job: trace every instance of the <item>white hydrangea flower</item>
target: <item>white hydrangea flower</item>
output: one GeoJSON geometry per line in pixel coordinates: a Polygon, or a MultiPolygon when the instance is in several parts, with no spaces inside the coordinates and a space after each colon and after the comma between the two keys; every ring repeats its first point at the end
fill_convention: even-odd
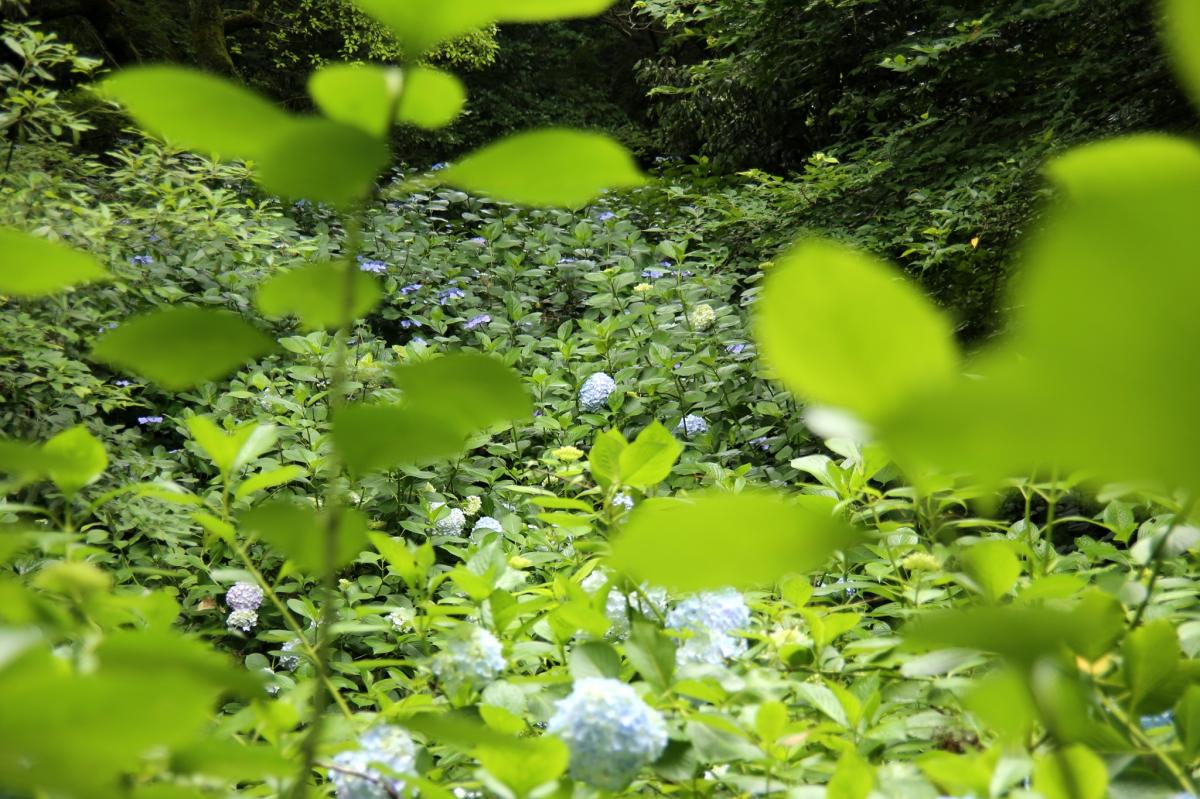
{"type": "Polygon", "coordinates": [[[332,758],[332,764],[338,768],[329,770],[329,778],[334,785],[338,799],[389,799],[402,793],[405,783],[395,775],[415,773],[417,748],[410,736],[399,727],[386,725],[372,729],[361,737],[358,749],[341,752],[332,758]],[[381,772],[378,766],[386,768],[388,773],[381,772]]]}
{"type": "MultiPolygon", "coordinates": [[[[282,654],[279,658],[279,667],[288,671],[294,671],[299,666],[300,660],[299,656],[294,654],[282,654]]],[[[282,652],[290,653],[300,648],[300,641],[297,639],[291,639],[283,644],[281,648],[282,652]]]]}
{"type": "Polygon", "coordinates": [[[579,399],[582,409],[589,412],[599,411],[604,406],[616,387],[616,381],[606,373],[598,372],[589,376],[585,381],[579,391],[579,399]]]}
{"type": "Polygon", "coordinates": [[[635,503],[632,497],[628,493],[618,493],[612,498],[611,503],[612,506],[622,508],[628,511],[633,509],[635,503]]]}
{"type": "Polygon", "coordinates": [[[231,612],[227,618],[227,626],[232,629],[238,629],[244,632],[249,632],[258,624],[258,617],[256,611],[249,609],[238,609],[231,612]]]}
{"type": "Polygon", "coordinates": [[[479,513],[482,507],[482,500],[477,496],[473,495],[465,498],[462,504],[462,509],[465,515],[469,516],[473,516],[479,513]]]}
{"type": "Polygon", "coordinates": [[[692,414],[688,414],[676,425],[675,432],[689,438],[702,434],[708,431],[708,425],[705,419],[698,415],[692,414]]]}
{"type": "MultiPolygon", "coordinates": [[[[439,534],[456,536],[462,533],[466,524],[466,517],[463,511],[457,508],[453,508],[447,514],[443,516],[435,522],[435,529],[439,534]]],[[[441,508],[445,503],[438,502],[430,506],[435,510],[441,508]]]]}
{"type": "Polygon", "coordinates": [[[706,663],[716,665],[742,654],[747,648],[746,640],[731,634],[750,627],[750,612],[741,594],[731,588],[719,591],[696,594],[685,599],[667,614],[666,623],[670,629],[692,633],[677,649],[677,661],[680,665],[691,663],[706,663]]]}
{"type": "Polygon", "coordinates": [[[256,584],[244,582],[238,582],[228,589],[225,599],[227,606],[234,610],[257,610],[261,605],[264,598],[264,591],[256,584]]]}
{"type": "Polygon", "coordinates": [[[479,518],[473,526],[471,536],[475,539],[481,538],[489,532],[503,533],[503,528],[499,520],[489,516],[485,516],[479,518]]]}
{"type": "Polygon", "coordinates": [[[716,315],[714,309],[707,303],[695,306],[688,317],[691,327],[696,330],[703,330],[709,327],[716,319],[716,315]]]}
{"type": "Polygon", "coordinates": [[[570,753],[570,773],[573,778],[605,790],[619,790],[628,784],[642,767],[653,762],[661,755],[667,744],[667,728],[662,716],[646,704],[629,685],[614,679],[602,678],[585,678],[575,681],[571,695],[556,703],[556,709],[547,726],[547,732],[559,736],[568,746],[570,753]]]}
{"type": "Polygon", "coordinates": [[[492,633],[481,627],[472,626],[466,634],[460,634],[449,639],[442,650],[433,658],[431,667],[440,682],[452,691],[462,687],[472,687],[481,686],[494,680],[507,666],[502,646],[492,633]]]}
{"type": "MultiPolygon", "coordinates": [[[[649,618],[665,613],[668,600],[667,590],[642,583],[641,592],[628,596],[616,588],[611,589],[606,597],[605,614],[612,624],[607,634],[609,638],[622,639],[630,633],[629,615],[631,609],[649,618]]],[[[608,582],[608,578],[600,569],[590,573],[580,584],[584,591],[593,595],[608,582]]]]}

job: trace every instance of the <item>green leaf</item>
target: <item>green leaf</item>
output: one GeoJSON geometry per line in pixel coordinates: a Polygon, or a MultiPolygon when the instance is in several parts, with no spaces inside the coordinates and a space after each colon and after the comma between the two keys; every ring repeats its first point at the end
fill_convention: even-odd
{"type": "Polygon", "coordinates": [[[1053,162],[1049,170],[1066,199],[1045,216],[1023,259],[1023,274],[1010,305],[1018,309],[1011,334],[972,364],[970,376],[916,398],[881,430],[901,462],[971,473],[988,480],[1056,467],[1059,474],[1085,469],[1097,479],[1200,489],[1200,429],[1193,422],[1200,386],[1185,342],[1200,340],[1200,318],[1187,298],[1200,295],[1200,272],[1194,268],[1200,246],[1200,148],[1188,141],[1161,136],[1139,136],[1082,147],[1053,162]],[[1093,376],[1111,372],[1114,364],[1138,364],[1138,379],[1111,380],[1097,393],[1093,376]],[[1123,421],[1110,435],[1096,436],[1097,429],[1108,429],[1115,418],[1123,421]],[[1030,389],[1053,384],[1051,393],[1030,389]],[[1073,365],[1064,375],[1061,364],[1073,365]]]}
{"type": "Polygon", "coordinates": [[[70,496],[99,479],[107,467],[109,461],[103,444],[82,425],[78,425],[56,435],[43,445],[43,451],[49,460],[48,476],[63,493],[70,496]]]}
{"type": "Polygon", "coordinates": [[[144,66],[123,68],[100,85],[102,93],[119,102],[142,128],[179,146],[224,158],[259,158],[293,123],[292,117],[265,99],[232,82],[201,71],[171,66],[144,66]]]}
{"type": "Polygon", "coordinates": [[[187,420],[187,427],[193,439],[223,475],[228,478],[270,449],[277,442],[278,435],[275,427],[254,422],[247,422],[227,432],[208,417],[194,416],[187,420]]]}
{"type": "Polygon", "coordinates": [[[966,549],[960,557],[967,573],[983,594],[986,599],[995,602],[1009,592],[1015,585],[1021,571],[1020,563],[1013,551],[1012,546],[1007,541],[991,540],[976,544],[966,549]]]}
{"type": "Polygon", "coordinates": [[[632,444],[622,450],[618,457],[620,481],[624,484],[638,488],[649,488],[665,479],[683,451],[683,447],[661,423],[654,421],[641,432],[632,444]]]}
{"type": "Polygon", "coordinates": [[[394,382],[404,393],[407,407],[429,416],[438,416],[465,435],[477,433],[499,423],[518,421],[532,416],[532,401],[519,376],[511,369],[494,358],[474,353],[455,353],[422,363],[397,368],[393,373],[394,382]]]}
{"type": "Polygon", "coordinates": [[[101,337],[91,353],[94,359],[129,371],[170,391],[182,391],[225,376],[247,361],[271,351],[275,345],[271,339],[232,313],[180,306],[156,311],[131,319],[101,337]]]}
{"type": "Polygon", "coordinates": [[[756,332],[764,357],[788,388],[813,402],[846,409],[871,422],[877,419],[917,391],[953,377],[959,361],[950,324],[918,290],[904,280],[895,270],[867,255],[832,242],[814,241],[799,245],[779,259],[766,280],[756,332]]]}
{"type": "Polygon", "coordinates": [[[415,555],[403,541],[392,537],[382,532],[368,532],[369,539],[376,549],[411,589],[420,585],[423,573],[419,567],[415,555]]]}
{"type": "Polygon", "coordinates": [[[835,551],[857,541],[847,524],[831,515],[822,497],[788,498],[769,492],[748,492],[740,494],[708,492],[683,499],[651,499],[640,504],[613,545],[612,562],[615,567],[640,579],[685,592],[729,586],[751,587],[768,584],[790,574],[800,573],[819,567],[835,551]]]}
{"type": "Polygon", "coordinates": [[[589,468],[593,476],[602,487],[607,489],[611,484],[620,482],[620,455],[628,447],[628,443],[620,431],[613,429],[598,434],[589,453],[589,468]]]}
{"type": "Polygon", "coordinates": [[[383,139],[389,129],[392,115],[398,103],[405,77],[399,68],[370,64],[333,63],[323,66],[311,75],[308,82],[309,92],[317,106],[326,117],[342,124],[358,128],[370,136],[383,139]]]}
{"type": "Polygon", "coordinates": [[[1179,738],[1182,743],[1187,760],[1192,761],[1200,751],[1200,686],[1193,685],[1186,690],[1175,707],[1175,727],[1179,738]]]}
{"type": "Polygon", "coordinates": [[[961,754],[953,754],[949,752],[930,752],[918,758],[918,766],[941,790],[958,795],[987,796],[991,794],[990,786],[996,763],[995,749],[982,752],[973,752],[961,754]]]}
{"type": "Polygon", "coordinates": [[[1200,107],[1200,50],[1196,47],[1200,39],[1200,6],[1193,0],[1166,0],[1164,8],[1165,22],[1163,30],[1168,47],[1175,61],[1175,66],[1182,83],[1190,92],[1194,102],[1200,107]]]}
{"type": "Polygon", "coordinates": [[[38,297],[52,294],[73,286],[111,279],[111,275],[90,255],[55,242],[13,230],[0,228],[0,295],[15,297],[38,297]]]}
{"type": "Polygon", "coordinates": [[[459,116],[466,102],[466,90],[460,80],[452,74],[427,66],[413,66],[404,71],[404,86],[397,113],[397,121],[428,130],[438,129],[451,123],[459,116]]]}
{"type": "Polygon", "coordinates": [[[201,740],[172,752],[171,769],[174,773],[201,775],[223,779],[235,782],[257,780],[267,777],[286,777],[293,768],[291,761],[271,746],[247,744],[228,738],[213,737],[201,740]]]}
{"type": "Polygon", "coordinates": [[[1166,620],[1156,620],[1136,629],[1127,635],[1122,646],[1123,671],[1126,685],[1130,693],[1129,704],[1133,712],[1158,712],[1175,703],[1185,686],[1176,682],[1177,691],[1169,690],[1178,669],[1182,655],[1178,636],[1172,623],[1166,620]]]}
{"type": "Polygon", "coordinates": [[[465,433],[441,416],[398,406],[354,404],[343,409],[334,417],[333,438],[336,448],[348,467],[359,474],[406,465],[426,464],[452,457],[461,451],[466,441],[465,433]]]}
{"type": "Polygon", "coordinates": [[[386,143],[354,127],[322,119],[297,121],[259,155],[259,181],[267,190],[292,199],[307,199],[341,207],[348,207],[367,198],[379,174],[388,164],[390,156],[386,143]]]}
{"type": "Polygon", "coordinates": [[[569,760],[569,750],[561,740],[551,736],[524,739],[518,753],[509,747],[480,746],[474,754],[489,776],[503,785],[518,799],[531,796],[535,790],[555,781],[566,771],[569,760]]]}
{"type": "Polygon", "coordinates": [[[875,784],[875,768],[853,749],[846,749],[839,761],[827,787],[826,795],[827,799],[866,799],[875,784]]]}
{"type": "Polygon", "coordinates": [[[1076,745],[1039,757],[1034,760],[1033,789],[1047,799],[1103,799],[1107,796],[1108,776],[1104,761],[1085,746],[1076,745]]]}
{"type": "Polygon", "coordinates": [[[295,465],[288,465],[277,468],[265,470],[249,477],[239,484],[235,492],[235,500],[241,500],[245,499],[257,492],[277,487],[302,478],[306,475],[305,469],[295,465]]]}
{"type": "Polygon", "coordinates": [[[568,656],[568,665],[572,678],[576,680],[587,677],[603,677],[616,679],[620,677],[621,665],[620,657],[610,644],[600,641],[592,641],[582,643],[573,647],[568,656]]]}
{"type": "Polygon", "coordinates": [[[378,303],[382,296],[378,280],[355,265],[344,262],[322,262],[276,274],[259,286],[256,296],[258,308],[266,316],[275,318],[291,315],[297,316],[305,330],[338,329],[366,316],[378,303]]]}
{"type": "Polygon", "coordinates": [[[665,690],[672,684],[676,662],[676,641],[665,634],[654,624],[644,621],[634,620],[630,635],[624,646],[625,656],[642,678],[660,692],[665,690]]]}
{"type": "Polygon", "coordinates": [[[243,513],[240,518],[241,527],[246,531],[256,533],[301,569],[311,574],[322,574],[328,569],[336,570],[349,563],[368,547],[366,518],[356,510],[345,508],[339,510],[335,547],[330,558],[327,535],[329,531],[328,512],[322,512],[285,500],[275,500],[243,513]]]}
{"type": "Polygon", "coordinates": [[[412,60],[440,43],[497,22],[538,22],[599,14],[611,5],[614,0],[403,0],[353,0],[358,7],[390,28],[412,60]]]}
{"type": "Polygon", "coordinates": [[[441,174],[446,182],[464,190],[528,206],[576,208],[592,201],[604,190],[634,187],[645,182],[633,159],[624,147],[602,134],[558,128],[547,128],[511,135],[464,157],[441,174]]]}

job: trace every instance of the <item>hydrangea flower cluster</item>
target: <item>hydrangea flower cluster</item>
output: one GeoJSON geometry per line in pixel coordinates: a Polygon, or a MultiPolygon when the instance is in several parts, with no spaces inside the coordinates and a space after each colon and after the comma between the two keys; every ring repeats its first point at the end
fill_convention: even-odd
{"type": "Polygon", "coordinates": [[[1169,727],[1174,724],[1174,714],[1170,709],[1158,714],[1140,716],[1139,723],[1142,729],[1147,731],[1159,728],[1169,727]]]}
{"type": "Polygon", "coordinates": [[[488,631],[481,627],[471,627],[468,633],[451,638],[446,645],[433,659],[431,666],[434,673],[442,684],[452,691],[460,688],[481,686],[494,680],[507,667],[501,643],[488,631]]]}
{"type": "Polygon", "coordinates": [[[583,410],[590,412],[598,411],[603,407],[617,386],[614,379],[606,373],[598,372],[589,376],[584,382],[579,391],[579,401],[583,410]]]}
{"type": "Polygon", "coordinates": [[[632,497],[629,494],[621,492],[614,495],[611,501],[611,505],[615,508],[622,508],[628,511],[633,509],[635,503],[632,497]]]}
{"type": "Polygon", "coordinates": [[[155,415],[156,416],[143,416],[137,418],[137,424],[141,426],[145,426],[161,424],[164,420],[164,417],[155,415]]]}
{"type": "MultiPolygon", "coordinates": [[[[647,617],[665,614],[668,601],[668,595],[665,589],[644,584],[640,588],[640,592],[628,596],[617,589],[610,590],[606,598],[605,613],[611,624],[608,634],[610,638],[621,639],[628,635],[630,628],[629,618],[631,609],[647,617]]],[[[581,586],[585,592],[592,594],[601,589],[608,581],[608,577],[602,572],[598,570],[592,572],[582,581],[581,586]]]]}
{"type": "Polygon", "coordinates": [[[576,681],[571,694],[556,704],[556,709],[547,726],[547,732],[559,736],[568,746],[570,753],[570,773],[573,778],[602,789],[619,790],[629,783],[643,766],[653,762],[661,755],[667,744],[667,728],[662,716],[646,704],[629,685],[614,679],[602,678],[584,678],[576,681]]]}
{"type": "Polygon", "coordinates": [[[358,749],[341,752],[332,758],[332,763],[336,768],[329,769],[329,778],[334,785],[338,799],[388,799],[401,794],[404,788],[404,780],[396,778],[395,774],[414,773],[416,764],[417,748],[410,736],[399,727],[388,725],[374,728],[361,737],[358,749]],[[372,765],[383,765],[390,773],[382,773],[372,765]]]}
{"type": "Polygon", "coordinates": [[[472,529],[472,538],[476,539],[481,538],[489,532],[503,533],[503,528],[501,522],[493,517],[487,516],[483,516],[477,520],[472,529]]]}
{"type": "Polygon", "coordinates": [[[229,588],[225,597],[225,601],[228,607],[235,610],[256,610],[261,606],[264,596],[262,589],[256,584],[245,582],[238,582],[229,588]]]}
{"type": "Polygon", "coordinates": [[[471,330],[483,325],[491,323],[492,317],[488,314],[481,314],[472,318],[464,324],[465,329],[471,330]]]}
{"type": "MultiPolygon", "coordinates": [[[[457,508],[449,510],[449,513],[439,519],[435,523],[435,528],[438,533],[445,535],[452,535],[456,536],[461,534],[466,524],[466,518],[464,512],[457,508]]],[[[432,507],[435,509],[442,507],[445,503],[435,503],[432,507]]]]}
{"type": "MultiPolygon", "coordinates": [[[[299,656],[294,654],[281,654],[278,661],[280,668],[289,671],[294,671],[298,668],[300,661],[299,656]]],[[[283,644],[281,651],[287,653],[295,652],[300,646],[300,642],[296,639],[291,639],[283,644]]]]}
{"type": "Polygon", "coordinates": [[[674,431],[690,438],[707,432],[709,428],[707,422],[703,417],[693,414],[688,414],[679,422],[674,431]]]}
{"type": "Polygon", "coordinates": [[[719,591],[696,594],[685,599],[667,614],[666,623],[670,629],[692,633],[677,650],[677,661],[681,664],[696,663],[721,664],[724,660],[739,656],[747,649],[747,641],[731,634],[750,626],[750,612],[741,594],[732,588],[719,591]]]}
{"type": "Polygon", "coordinates": [[[693,308],[687,319],[694,330],[703,330],[708,328],[715,321],[716,317],[714,309],[708,304],[699,304],[693,308]]]}
{"type": "Polygon", "coordinates": [[[154,256],[148,255],[137,255],[130,258],[130,263],[134,265],[150,265],[154,263],[154,256]]]}
{"type": "Polygon", "coordinates": [[[422,287],[422,283],[413,283],[404,286],[400,289],[400,293],[405,296],[418,292],[422,287]]]}
{"type": "Polygon", "coordinates": [[[231,612],[227,618],[226,623],[229,628],[249,632],[257,625],[258,619],[256,611],[248,609],[236,609],[231,612]]]}
{"type": "Polygon", "coordinates": [[[478,514],[482,507],[482,500],[476,494],[465,497],[461,504],[461,508],[466,516],[473,516],[478,514]]]}
{"type": "Polygon", "coordinates": [[[364,258],[363,256],[359,256],[358,260],[360,270],[377,274],[381,274],[387,271],[388,266],[385,262],[377,260],[364,258]]]}

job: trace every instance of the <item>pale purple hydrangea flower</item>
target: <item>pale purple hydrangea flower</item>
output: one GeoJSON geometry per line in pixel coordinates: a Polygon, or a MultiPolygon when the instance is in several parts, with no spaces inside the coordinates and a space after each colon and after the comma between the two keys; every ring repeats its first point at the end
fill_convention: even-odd
{"type": "Polygon", "coordinates": [[[688,414],[679,422],[674,431],[683,435],[688,438],[708,432],[708,424],[704,418],[695,414],[688,414]]]}
{"type": "Polygon", "coordinates": [[[164,417],[155,415],[156,416],[143,416],[137,418],[137,423],[142,426],[156,425],[160,424],[164,421],[164,417]]]}
{"type": "Polygon", "coordinates": [[[358,749],[340,752],[330,760],[337,768],[328,770],[328,775],[335,788],[337,799],[386,799],[404,794],[405,782],[395,775],[416,773],[417,747],[408,733],[396,726],[387,725],[373,728],[361,737],[358,749]],[[387,773],[379,771],[375,764],[386,767],[387,773]]]}
{"type": "Polygon", "coordinates": [[[388,266],[384,261],[369,259],[359,256],[359,266],[360,270],[377,274],[381,274],[387,271],[388,266]]]}
{"type": "Polygon", "coordinates": [[[131,264],[143,266],[153,264],[154,260],[153,256],[146,254],[144,255],[138,255],[134,256],[129,259],[131,264]]]}
{"type": "Polygon", "coordinates": [[[258,585],[246,582],[238,582],[229,588],[225,597],[226,604],[231,608],[237,610],[245,609],[256,610],[260,607],[264,598],[264,592],[258,585]]]}
{"type": "Polygon", "coordinates": [[[481,314],[470,319],[464,326],[468,330],[474,329],[480,326],[488,324],[492,321],[492,317],[487,314],[481,314]]]}

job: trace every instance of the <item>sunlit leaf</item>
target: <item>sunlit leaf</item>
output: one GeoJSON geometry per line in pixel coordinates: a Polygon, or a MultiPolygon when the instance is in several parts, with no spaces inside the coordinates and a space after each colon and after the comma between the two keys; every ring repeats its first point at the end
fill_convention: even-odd
{"type": "Polygon", "coordinates": [[[401,466],[429,463],[452,457],[460,452],[466,441],[466,436],[462,429],[442,416],[396,406],[355,404],[343,409],[334,418],[333,437],[336,448],[348,467],[356,472],[362,473],[401,466]]]}
{"type": "Polygon", "coordinates": [[[438,129],[451,123],[459,116],[466,101],[466,89],[458,78],[451,74],[431,67],[415,66],[405,69],[403,91],[398,108],[397,121],[428,130],[438,129]]]}
{"type": "Polygon", "coordinates": [[[269,337],[235,315],[227,312],[186,307],[160,309],[132,319],[101,336],[91,354],[96,360],[124,369],[172,391],[184,390],[225,376],[244,363],[273,349],[275,345],[269,337]]]}
{"type": "Polygon", "coordinates": [[[102,92],[122,105],[142,128],[179,146],[226,158],[257,158],[294,123],[292,117],[267,100],[228,80],[197,70],[171,66],[140,66],[121,69],[101,84],[102,92]]]}
{"type": "Polygon", "coordinates": [[[405,392],[406,407],[424,414],[440,416],[466,434],[481,431],[495,424],[523,420],[532,415],[532,401],[519,376],[511,369],[494,358],[472,353],[455,353],[422,363],[399,367],[392,373],[395,384],[405,392]]]}
{"type": "Polygon", "coordinates": [[[651,499],[640,504],[613,545],[612,565],[636,577],[680,591],[692,591],[730,586],[763,586],[787,575],[817,568],[836,550],[855,544],[856,537],[848,526],[830,513],[828,504],[815,497],[789,498],[771,493],[754,491],[738,494],[713,492],[697,494],[685,499],[651,499]]]}
{"type": "Polygon", "coordinates": [[[296,316],[304,328],[310,330],[339,328],[367,315],[383,297],[378,280],[355,266],[344,262],[323,262],[276,274],[259,286],[256,296],[258,307],[267,317],[296,316]]]}
{"type": "Polygon", "coordinates": [[[965,568],[971,579],[987,599],[994,602],[1001,598],[1013,588],[1021,572],[1020,563],[1008,542],[995,540],[982,542],[966,549],[961,556],[965,568]]]}
{"type": "Polygon", "coordinates": [[[328,569],[336,570],[347,564],[369,547],[367,536],[368,522],[357,510],[344,508],[337,511],[339,521],[335,531],[330,529],[328,511],[320,511],[286,500],[275,500],[243,513],[240,518],[241,527],[245,532],[257,534],[304,571],[320,575],[328,569]],[[333,532],[336,546],[329,547],[329,536],[333,532]]]}
{"type": "Polygon", "coordinates": [[[1033,789],[1046,799],[1103,799],[1107,796],[1108,776],[1104,761],[1085,746],[1078,745],[1037,757],[1034,762],[1033,789]]]}
{"type": "Polygon", "coordinates": [[[465,34],[494,22],[535,22],[595,15],[612,5],[613,0],[353,0],[361,9],[389,27],[403,46],[414,58],[442,42],[465,34]]]}
{"type": "Polygon", "coordinates": [[[953,377],[958,360],[950,323],[894,269],[865,254],[831,242],[815,241],[802,244],[777,260],[766,281],[757,326],[757,336],[765,358],[783,382],[798,395],[817,403],[847,409],[868,420],[877,419],[907,396],[953,377]]]}
{"type": "Polygon", "coordinates": [[[874,787],[876,779],[875,768],[852,748],[847,748],[838,761],[836,769],[827,786],[826,795],[827,799],[865,799],[874,787]]]}
{"type": "Polygon", "coordinates": [[[96,481],[102,475],[108,464],[107,454],[102,443],[82,425],[77,425],[53,437],[44,444],[43,450],[48,458],[48,475],[64,494],[73,495],[82,488],[96,481]]]}
{"type": "Polygon", "coordinates": [[[1193,0],[1165,0],[1164,11],[1165,17],[1164,34],[1181,80],[1190,91],[1194,101],[1200,105],[1200,33],[1200,5],[1193,0]]]}
{"type": "Polygon", "coordinates": [[[464,157],[441,174],[446,182],[465,190],[528,206],[575,208],[592,201],[604,190],[634,187],[642,184],[644,179],[630,154],[620,144],[601,134],[558,128],[547,128],[511,135],[464,157]]]}
{"type": "Polygon", "coordinates": [[[309,92],[317,106],[326,117],[342,124],[358,128],[369,135],[380,138],[387,133],[405,81],[399,68],[370,64],[333,63],[323,66],[310,76],[308,84],[309,92]]]}
{"type": "Polygon", "coordinates": [[[268,450],[277,441],[277,433],[274,425],[263,425],[256,422],[247,422],[228,432],[206,416],[193,416],[187,420],[187,427],[192,438],[223,475],[227,476],[239,470],[268,450]]]}
{"type": "MultiPolygon", "coordinates": [[[[620,483],[643,489],[652,486],[666,479],[675,463],[683,451],[683,447],[661,423],[655,421],[641,431],[635,440],[620,452],[618,458],[620,483]]],[[[596,452],[593,448],[593,459],[596,452]]]]}
{"type": "Polygon", "coordinates": [[[289,465],[267,470],[253,475],[239,484],[235,492],[235,499],[241,500],[249,497],[255,493],[272,488],[303,478],[306,473],[304,468],[294,465],[289,465]]]}
{"type": "Polygon", "coordinates": [[[379,174],[388,163],[389,151],[385,143],[355,127],[327,120],[310,119],[292,124],[289,129],[263,149],[258,160],[260,182],[267,190],[289,198],[324,202],[336,206],[346,206],[365,200],[379,174]]]}
{"type": "Polygon", "coordinates": [[[90,255],[58,243],[17,231],[0,228],[0,294],[15,297],[36,297],[52,294],[77,285],[110,279],[111,275],[90,255]]]}

